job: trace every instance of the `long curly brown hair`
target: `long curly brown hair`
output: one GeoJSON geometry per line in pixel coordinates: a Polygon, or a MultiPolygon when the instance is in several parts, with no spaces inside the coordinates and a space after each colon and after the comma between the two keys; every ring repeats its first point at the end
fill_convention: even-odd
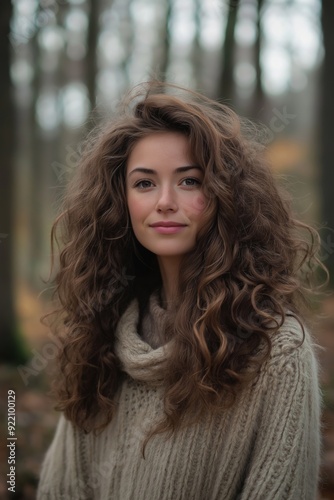
{"type": "Polygon", "coordinates": [[[195,160],[205,171],[202,188],[207,200],[208,223],[199,232],[195,248],[185,256],[179,272],[178,305],[172,322],[167,325],[168,335],[176,340],[164,374],[164,417],[146,438],[144,448],[152,434],[176,431],[191,414],[197,420],[204,411],[211,415],[233,404],[237,393],[254,380],[264,362],[270,356],[271,339],[283,324],[288,313],[294,315],[304,328],[315,287],[313,280],[319,268],[328,273],[319,258],[320,240],[318,231],[295,218],[289,197],[276,180],[265,159],[265,149],[254,138],[255,127],[239,118],[233,110],[198,93],[156,82],[141,85],[124,103],[116,118],[90,135],[75,173],[68,185],[61,213],[51,229],[52,270],[55,256],[54,243],[58,245],[59,251],[54,293],[59,307],[52,312],[58,320],[51,325],[59,335],[62,345],[58,358],[58,374],[54,387],[59,409],[77,426],[88,432],[103,428],[111,421],[116,409],[115,396],[122,379],[119,361],[114,351],[115,329],[121,316],[132,299],[138,297],[141,312],[145,309],[149,296],[162,282],[156,256],[137,241],[132,230],[126,200],[125,178],[127,159],[137,141],[150,134],[161,131],[178,131],[187,137],[195,160]],[[60,229],[61,243],[56,235],[60,229]]]}

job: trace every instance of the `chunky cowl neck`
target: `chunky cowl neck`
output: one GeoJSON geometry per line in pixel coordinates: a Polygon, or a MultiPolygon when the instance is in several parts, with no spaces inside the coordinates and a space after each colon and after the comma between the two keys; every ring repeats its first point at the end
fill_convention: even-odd
{"type": "Polygon", "coordinates": [[[173,339],[163,344],[165,325],[169,312],[161,306],[159,299],[159,293],[156,291],[150,295],[147,313],[143,316],[142,327],[142,336],[138,333],[139,313],[139,304],[136,298],[132,300],[118,322],[115,334],[116,339],[115,344],[115,352],[121,363],[122,370],[128,374],[132,378],[142,382],[147,382],[154,385],[160,385],[163,379],[162,370],[173,344],[173,339]]]}

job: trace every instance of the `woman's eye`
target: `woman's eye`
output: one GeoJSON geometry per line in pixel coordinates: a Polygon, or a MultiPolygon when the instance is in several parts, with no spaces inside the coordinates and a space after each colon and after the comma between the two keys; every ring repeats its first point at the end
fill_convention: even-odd
{"type": "Polygon", "coordinates": [[[142,189],[150,187],[148,184],[152,184],[151,181],[147,180],[142,180],[138,182],[135,185],[135,187],[141,187],[142,189]],[[146,186],[145,184],[146,182],[146,186]]]}
{"type": "Polygon", "coordinates": [[[194,178],[187,178],[182,181],[182,182],[186,182],[187,187],[188,186],[192,186],[201,184],[201,183],[198,179],[194,178]],[[190,182],[190,183],[188,182],[189,180],[190,182]]]}

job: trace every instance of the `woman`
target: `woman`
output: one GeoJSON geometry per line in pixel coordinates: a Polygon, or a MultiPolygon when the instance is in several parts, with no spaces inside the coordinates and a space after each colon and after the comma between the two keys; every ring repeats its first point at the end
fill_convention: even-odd
{"type": "Polygon", "coordinates": [[[62,344],[55,389],[61,415],[56,434],[44,460],[38,492],[38,499],[164,500],[169,499],[237,499],[248,500],[315,499],[320,455],[318,370],[307,309],[313,265],[324,267],[316,257],[320,239],[314,229],[296,220],[264,159],[263,152],[232,110],[197,93],[150,83],[142,96],[136,96],[119,117],[89,140],[80,165],[68,189],[63,211],[52,229],[52,243],[58,223],[62,223],[62,247],[56,281],[62,344]],[[303,229],[311,236],[311,242],[301,236],[303,229]]]}

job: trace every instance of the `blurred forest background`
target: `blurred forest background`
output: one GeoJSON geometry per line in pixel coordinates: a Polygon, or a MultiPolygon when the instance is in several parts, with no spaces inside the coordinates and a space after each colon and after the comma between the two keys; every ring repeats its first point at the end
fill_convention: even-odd
{"type": "MultiPolygon", "coordinates": [[[[49,387],[48,373],[57,349],[57,341],[39,322],[40,316],[47,311],[50,292],[44,282],[50,271],[50,231],[67,179],[79,161],[80,142],[95,123],[112,115],[117,102],[130,87],[153,76],[199,90],[230,105],[240,114],[261,124],[272,167],[291,193],[299,218],[321,228],[321,258],[331,272],[330,290],[334,289],[334,134],[334,0],[39,0],[0,0],[0,107],[1,111],[0,148],[2,159],[0,170],[0,302],[1,458],[0,498],[7,498],[7,390],[16,390],[16,492],[8,498],[34,499],[40,464],[52,437],[58,416],[46,394],[49,387]]],[[[334,498],[334,370],[332,363],[334,352],[334,300],[330,296],[315,305],[315,311],[327,314],[318,333],[318,342],[325,347],[321,354],[322,367],[324,450],[320,499],[334,498]]]]}

